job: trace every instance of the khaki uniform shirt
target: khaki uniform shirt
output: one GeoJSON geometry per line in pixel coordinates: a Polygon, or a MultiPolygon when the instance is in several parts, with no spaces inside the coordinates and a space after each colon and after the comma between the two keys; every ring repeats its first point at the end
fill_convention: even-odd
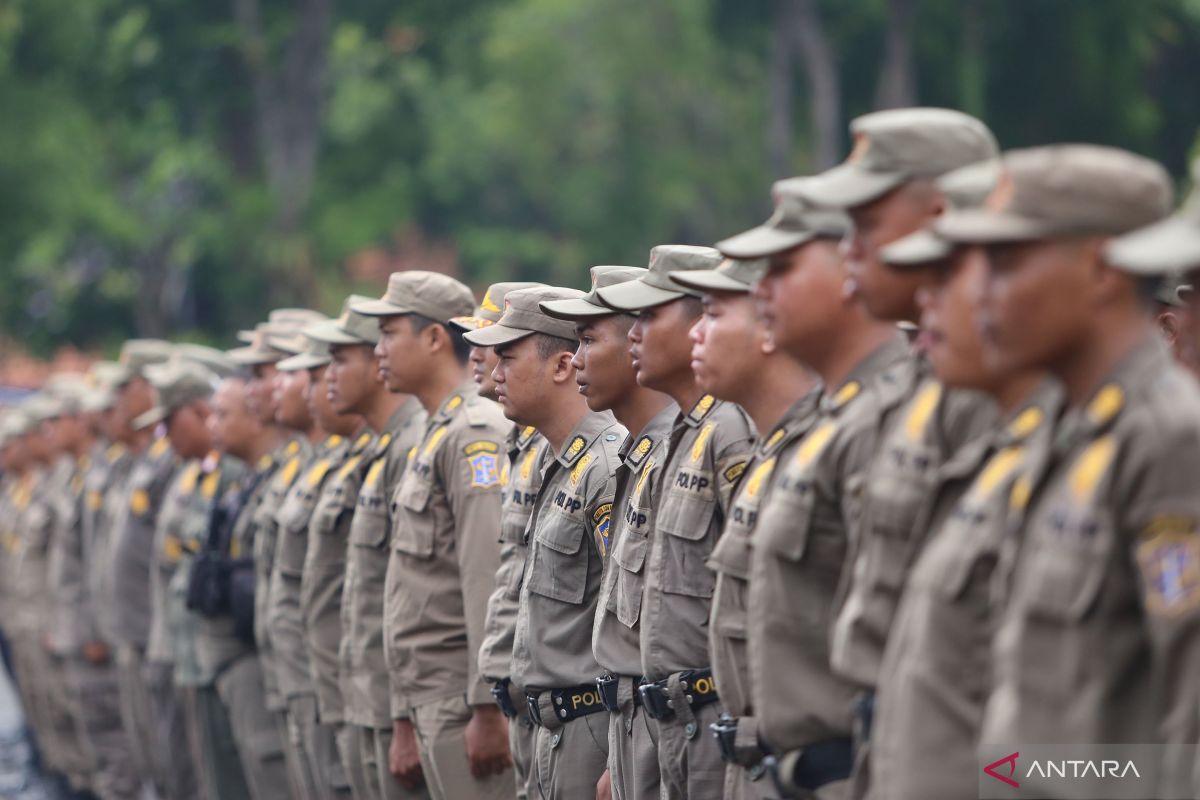
{"type": "Polygon", "coordinates": [[[834,625],[831,649],[832,664],[839,673],[866,688],[875,686],[886,640],[909,567],[924,544],[940,466],[968,443],[986,434],[996,423],[995,402],[981,393],[943,388],[939,382],[928,377],[916,385],[910,400],[895,413],[896,421],[885,434],[878,454],[867,471],[862,531],[855,555],[849,594],[834,625]]]}
{"type": "Polygon", "coordinates": [[[342,607],[342,640],[340,657],[346,721],[357,725],[379,729],[391,729],[392,718],[389,677],[384,648],[384,596],[392,534],[396,521],[392,499],[410,453],[421,437],[426,416],[418,401],[410,397],[393,413],[375,446],[365,479],[359,493],[350,532],[342,607]]]}
{"type": "Polygon", "coordinates": [[[1153,333],[1111,373],[1089,403],[1065,414],[1042,470],[1032,479],[1015,485],[1011,503],[1026,510],[1019,536],[1007,540],[1000,571],[1007,594],[993,648],[994,684],[984,715],[983,744],[1019,742],[1177,744],[1197,741],[1197,681],[1200,665],[1200,389],[1172,360],[1157,336],[1153,333]]]}
{"type": "Polygon", "coordinates": [[[664,468],[672,427],[678,415],[678,406],[672,402],[656,415],[636,438],[628,437],[619,452],[622,463],[618,466],[614,504],[615,531],[606,563],[593,629],[593,652],[600,667],[613,675],[640,677],[642,673],[639,620],[642,605],[646,558],[655,524],[655,513],[664,485],[664,468]]]}
{"type": "Polygon", "coordinates": [[[388,570],[384,618],[386,652],[392,683],[392,717],[405,717],[409,708],[465,693],[470,705],[491,705],[490,689],[478,672],[478,654],[483,638],[487,604],[498,565],[503,451],[511,425],[494,402],[479,397],[473,382],[467,381],[448,397],[427,422],[422,440],[411,456],[396,493],[397,515],[388,570]]]}
{"type": "Polygon", "coordinates": [[[345,721],[340,675],[339,652],[342,640],[341,612],[349,532],[359,491],[369,464],[369,449],[376,439],[373,434],[364,432],[355,439],[346,460],[324,483],[310,522],[300,592],[301,616],[303,621],[311,675],[317,699],[319,717],[324,724],[339,724],[345,721]]]}
{"type": "MultiPolygon", "coordinates": [[[[742,479],[734,496],[723,534],[712,551],[707,565],[716,573],[709,637],[712,666],[722,705],[729,714],[744,718],[752,715],[747,646],[747,595],[753,537],[760,510],[773,489],[776,465],[787,462],[816,421],[821,389],[815,389],[792,405],[769,433],[759,437],[742,479]]],[[[740,724],[739,734],[746,734],[740,724]]]]}
{"type": "Polygon", "coordinates": [[[850,682],[834,674],[829,664],[829,633],[838,605],[860,509],[864,472],[877,451],[882,420],[903,401],[908,383],[895,379],[892,370],[909,368],[910,358],[905,340],[896,336],[860,362],[842,386],[822,396],[818,420],[789,460],[777,466],[773,490],[761,509],[752,547],[748,607],[748,641],[752,705],[757,715],[760,732],[770,746],[781,753],[827,739],[850,736],[852,702],[857,691],[850,682]]]}
{"type": "Polygon", "coordinates": [[[100,641],[110,645],[117,644],[108,629],[107,601],[110,584],[112,543],[115,537],[115,525],[127,505],[129,480],[138,456],[122,444],[114,444],[105,451],[106,468],[103,472],[105,480],[97,485],[85,486],[84,565],[87,575],[87,598],[81,609],[81,615],[86,623],[87,641],[100,641]]]}
{"type": "Polygon", "coordinates": [[[96,446],[89,454],[78,459],[67,491],[58,495],[59,506],[47,568],[48,640],[52,652],[63,657],[79,656],[88,634],[88,620],[79,613],[87,601],[87,573],[85,567],[85,528],[93,527],[84,520],[93,513],[86,503],[89,485],[100,486],[106,479],[106,465],[102,447],[96,446]]]}
{"type": "Polygon", "coordinates": [[[1042,450],[1053,432],[1061,396],[1056,386],[1048,381],[1002,426],[962,448],[939,471],[936,506],[930,517],[931,534],[911,569],[888,641],[880,674],[871,746],[871,769],[882,778],[876,788],[881,796],[952,800],[977,791],[979,767],[976,743],[990,681],[990,651],[996,607],[991,603],[991,581],[1006,530],[1011,489],[1015,480],[1026,469],[1030,453],[1042,450]]]}
{"type": "Polygon", "coordinates": [[[47,569],[58,511],[58,503],[54,500],[63,485],[69,482],[73,469],[73,459],[61,459],[36,471],[34,480],[30,486],[29,499],[19,524],[20,549],[14,564],[15,586],[17,601],[14,619],[17,629],[29,637],[37,639],[34,646],[43,647],[40,638],[44,629],[47,569]]]}
{"type": "Polygon", "coordinates": [[[753,425],[740,407],[704,395],[686,415],[680,415],[673,426],[668,457],[663,466],[664,485],[656,514],[657,527],[647,557],[640,634],[643,673],[648,680],[660,680],[680,671],[705,668],[710,665],[707,627],[715,577],[705,564],[727,520],[732,495],[751,452],[754,435],[753,425]]]}
{"type": "Polygon", "coordinates": [[[107,562],[101,580],[100,600],[101,626],[107,640],[118,645],[128,645],[144,653],[149,641],[153,603],[151,581],[157,519],[167,491],[179,468],[179,463],[165,436],[154,441],[133,465],[126,490],[116,496],[117,506],[113,511],[107,562]]]}
{"type": "Polygon", "coordinates": [[[255,574],[255,607],[254,622],[256,651],[262,666],[266,706],[268,710],[281,711],[287,707],[278,685],[275,648],[271,640],[268,622],[278,534],[276,515],[296,480],[315,453],[311,442],[304,438],[297,438],[288,443],[278,457],[279,465],[272,474],[261,500],[252,513],[253,534],[253,554],[255,574]]]}
{"type": "Polygon", "coordinates": [[[294,482],[274,516],[278,533],[266,614],[270,640],[275,652],[274,665],[278,691],[284,701],[314,692],[300,603],[301,585],[310,522],[325,483],[341,466],[348,455],[351,442],[333,434],[320,444],[311,462],[294,482]]]}
{"type": "Polygon", "coordinates": [[[628,434],[608,413],[589,412],[569,435],[554,459],[546,464],[542,483],[526,533],[530,553],[523,577],[512,658],[513,681],[530,692],[592,684],[601,671],[592,652],[591,634],[603,566],[611,535],[611,517],[620,447],[628,434]]]}
{"type": "Polygon", "coordinates": [[[501,475],[503,490],[500,538],[500,564],[495,577],[495,587],[488,603],[484,637],[480,649],[478,670],[486,680],[495,681],[510,677],[513,647],[522,576],[527,562],[528,546],[525,540],[525,532],[542,480],[544,462],[549,450],[547,441],[530,426],[512,431],[508,450],[509,460],[501,475]]]}

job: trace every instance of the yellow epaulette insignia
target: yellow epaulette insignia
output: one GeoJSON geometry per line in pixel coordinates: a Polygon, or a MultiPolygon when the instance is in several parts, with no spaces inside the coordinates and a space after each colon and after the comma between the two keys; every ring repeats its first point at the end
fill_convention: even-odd
{"type": "Polygon", "coordinates": [[[1068,485],[1076,501],[1084,501],[1092,497],[1097,486],[1106,473],[1116,454],[1117,444],[1114,436],[1106,435],[1090,444],[1080,455],[1072,466],[1068,476],[1068,485]]]}
{"type": "Polygon", "coordinates": [[[572,441],[567,449],[564,453],[564,459],[570,462],[582,452],[587,443],[585,438],[581,436],[576,436],[572,441]]]}
{"type": "Polygon", "coordinates": [[[578,485],[580,479],[594,458],[592,454],[588,453],[581,458],[574,467],[570,475],[570,481],[572,486],[578,485]]]}
{"type": "Polygon", "coordinates": [[[431,434],[422,450],[422,454],[428,456],[437,448],[441,441],[446,435],[448,431],[447,426],[442,425],[431,434]]]}
{"type": "Polygon", "coordinates": [[[444,405],[444,412],[449,413],[455,411],[463,404],[463,399],[461,395],[455,395],[444,405]]]}
{"type": "Polygon", "coordinates": [[[325,442],[325,446],[331,449],[339,446],[344,441],[342,436],[335,434],[328,436],[325,442]]]}
{"type": "Polygon", "coordinates": [[[406,462],[412,461],[416,455],[418,450],[418,445],[413,445],[409,450],[406,456],[406,462]]]}
{"type": "Polygon", "coordinates": [[[300,458],[293,458],[286,464],[281,473],[280,478],[283,487],[286,488],[291,486],[297,476],[300,466],[300,458]]]}
{"type": "Polygon", "coordinates": [[[833,397],[832,401],[834,410],[841,409],[861,393],[861,384],[856,381],[850,381],[842,386],[833,397]]]}
{"type": "Polygon", "coordinates": [[[346,480],[351,473],[357,468],[361,461],[361,455],[355,455],[346,462],[339,471],[337,475],[337,480],[341,481],[346,480]]]}
{"type": "Polygon", "coordinates": [[[807,466],[814,462],[828,444],[837,429],[837,423],[831,420],[826,420],[814,430],[808,434],[797,449],[795,459],[797,464],[801,466],[807,466]]]}
{"type": "Polygon", "coordinates": [[[385,460],[381,458],[374,460],[368,472],[365,481],[365,486],[373,488],[377,483],[381,472],[385,464],[385,460]]]}
{"type": "Polygon", "coordinates": [[[372,436],[370,433],[364,432],[356,439],[352,447],[354,452],[360,451],[370,443],[372,436]]]}
{"type": "Polygon", "coordinates": [[[318,486],[328,472],[331,467],[330,461],[323,459],[314,464],[309,470],[307,474],[307,484],[310,489],[318,486]]]}
{"type": "Polygon", "coordinates": [[[202,496],[207,499],[211,499],[215,496],[220,480],[220,471],[213,471],[206,476],[201,484],[201,488],[202,496]]]}
{"type": "Polygon", "coordinates": [[[131,493],[130,500],[130,509],[132,513],[138,516],[142,516],[148,512],[150,507],[150,499],[146,490],[142,489],[136,489],[131,493]]]}
{"type": "Polygon", "coordinates": [[[687,416],[694,421],[701,421],[711,410],[715,404],[715,398],[710,394],[706,394],[698,400],[687,416]]]}
{"type": "Polygon", "coordinates": [[[87,502],[89,510],[96,511],[102,508],[103,504],[103,495],[100,491],[94,490],[88,491],[87,502]]]}
{"type": "Polygon", "coordinates": [[[292,440],[286,447],[286,454],[292,456],[299,452],[301,445],[298,440],[292,440]]]}
{"type": "Polygon", "coordinates": [[[522,481],[528,482],[531,477],[533,468],[538,456],[540,447],[533,447],[528,450],[523,459],[520,474],[522,481]]]}
{"type": "Polygon", "coordinates": [[[975,482],[971,490],[972,495],[981,498],[989,497],[1003,482],[1009,478],[1021,461],[1023,452],[1022,447],[1008,447],[1001,450],[991,457],[975,482]]]}
{"type": "Polygon", "coordinates": [[[119,459],[125,451],[125,446],[118,442],[109,446],[106,451],[106,458],[111,463],[119,459]]]}
{"type": "Polygon", "coordinates": [[[393,436],[389,433],[386,433],[381,436],[376,444],[376,452],[381,454],[388,449],[392,441],[393,436]]]}
{"type": "Polygon", "coordinates": [[[776,429],[766,441],[764,445],[763,449],[768,452],[779,444],[786,434],[785,429],[781,427],[776,429]]]}
{"type": "Polygon", "coordinates": [[[707,442],[715,428],[715,424],[709,423],[703,427],[692,445],[691,454],[691,460],[694,465],[702,459],[707,442]]]}
{"type": "Polygon", "coordinates": [[[643,436],[629,452],[625,460],[633,467],[636,468],[642,463],[653,447],[653,442],[650,436],[643,436]]]}
{"type": "Polygon", "coordinates": [[[1104,425],[1111,421],[1120,411],[1124,404],[1124,392],[1118,384],[1108,384],[1099,390],[1087,407],[1087,417],[1095,425],[1104,425]]]}
{"type": "Polygon", "coordinates": [[[762,488],[763,483],[769,478],[776,463],[776,458],[772,457],[756,466],[745,484],[744,494],[751,499],[758,496],[762,488]]]}
{"type": "Polygon", "coordinates": [[[1028,476],[1023,475],[1015,481],[1011,491],[1009,504],[1011,509],[1017,511],[1022,511],[1027,507],[1032,494],[1032,484],[1028,476]]]}
{"type": "Polygon", "coordinates": [[[179,539],[172,535],[166,535],[163,541],[163,553],[165,560],[169,563],[177,563],[182,557],[183,549],[179,539]]]}
{"type": "Polygon", "coordinates": [[[905,421],[905,431],[910,442],[917,442],[922,439],[942,395],[942,386],[938,383],[931,383],[924,387],[914,399],[905,421]]]}
{"type": "Polygon", "coordinates": [[[264,455],[257,461],[257,468],[259,471],[269,469],[274,463],[273,458],[269,455],[264,455]]]}
{"type": "Polygon", "coordinates": [[[162,456],[166,453],[170,446],[169,440],[165,437],[161,437],[156,439],[149,452],[151,457],[158,458],[162,456]]]}
{"type": "Polygon", "coordinates": [[[529,442],[537,432],[535,426],[526,426],[521,432],[517,441],[518,446],[523,446],[529,442]]]}
{"type": "Polygon", "coordinates": [[[201,467],[199,463],[192,463],[186,469],[180,477],[179,484],[180,493],[184,495],[190,495],[196,488],[200,473],[201,467]]]}
{"type": "Polygon", "coordinates": [[[1041,424],[1044,415],[1039,408],[1031,407],[1021,412],[1008,426],[1008,433],[1018,439],[1024,439],[1035,431],[1041,424]]]}

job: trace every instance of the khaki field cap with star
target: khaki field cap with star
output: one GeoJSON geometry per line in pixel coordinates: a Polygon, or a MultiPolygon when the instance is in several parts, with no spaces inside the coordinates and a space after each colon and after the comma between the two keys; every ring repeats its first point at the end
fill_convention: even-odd
{"type": "Polygon", "coordinates": [[[619,311],[634,312],[671,302],[685,296],[699,297],[700,292],[680,285],[670,278],[670,273],[685,270],[713,269],[720,264],[721,255],[715,248],[683,245],[659,245],[651,249],[648,271],[636,280],[597,289],[596,294],[603,303],[619,311]]]}
{"type": "Polygon", "coordinates": [[[680,284],[703,292],[749,293],[757,282],[767,271],[769,264],[766,258],[750,259],[741,259],[727,258],[716,269],[673,272],[670,277],[680,284]]]}
{"type": "Polygon", "coordinates": [[[1132,272],[1145,274],[1188,273],[1200,269],[1200,158],[1193,163],[1192,172],[1193,189],[1189,198],[1177,212],[1166,219],[1113,240],[1106,248],[1106,258],[1113,265],[1132,272]]]}
{"type": "MultiPolygon", "coordinates": [[[[937,186],[946,199],[948,210],[957,211],[980,208],[997,185],[1001,171],[1000,159],[990,159],[949,172],[937,180],[937,186]]],[[[884,262],[897,268],[925,266],[948,258],[954,251],[955,245],[937,235],[931,228],[927,227],[912,233],[880,249],[880,255],[884,262]]]]}
{"type": "Polygon", "coordinates": [[[214,390],[218,377],[211,370],[197,361],[180,357],[175,357],[166,363],[147,367],[147,378],[157,391],[157,404],[132,422],[135,429],[145,429],[165,420],[176,411],[195,401],[209,397],[214,390]]]}
{"type": "Polygon", "coordinates": [[[545,284],[534,282],[503,282],[490,285],[479,305],[471,316],[461,316],[450,319],[448,323],[464,331],[477,330],[489,326],[498,322],[504,310],[504,302],[507,295],[513,291],[545,286],[545,284]]]}
{"type": "MultiPolygon", "coordinates": [[[[324,315],[314,311],[307,311],[301,316],[288,316],[285,321],[259,323],[255,328],[253,340],[249,345],[227,351],[227,355],[238,365],[250,367],[276,363],[303,348],[303,343],[298,340],[298,332],[301,327],[325,319],[324,315]]],[[[290,312],[299,310],[289,309],[290,312]]]]}
{"type": "Polygon", "coordinates": [[[459,281],[444,274],[419,270],[413,270],[390,274],[386,293],[382,298],[353,305],[352,309],[360,314],[377,317],[416,314],[446,325],[453,317],[470,316],[475,306],[475,299],[470,289],[459,281]]]}
{"type": "Polygon", "coordinates": [[[1017,150],[1004,154],[1002,175],[982,209],[949,212],[935,221],[933,228],[938,235],[955,243],[982,244],[1029,241],[1076,236],[1118,236],[1161,219],[1169,212],[1172,192],[1168,175],[1158,163],[1123,150],[1104,146],[1065,144],[1017,150]]]}
{"type": "Polygon", "coordinates": [[[481,347],[494,347],[509,344],[536,333],[540,333],[573,341],[577,338],[572,322],[546,315],[540,308],[541,302],[580,298],[585,294],[577,289],[546,286],[509,292],[505,300],[505,311],[496,324],[464,334],[464,339],[470,344],[481,347]]]}
{"type": "Polygon", "coordinates": [[[144,368],[149,365],[163,363],[170,358],[172,351],[172,345],[164,340],[152,339],[132,339],[125,342],[122,346],[118,361],[122,368],[123,372],[116,381],[115,386],[120,387],[137,377],[142,376],[144,368]]]}
{"type": "Polygon", "coordinates": [[[996,157],[998,149],[994,136],[980,120],[958,111],[939,108],[907,108],[875,112],[861,116],[850,122],[855,146],[845,162],[804,182],[800,189],[810,202],[825,207],[851,209],[873,201],[913,179],[936,177],[963,166],[996,157]]]}
{"type": "Polygon", "coordinates": [[[735,259],[759,259],[791,250],[817,238],[841,239],[850,228],[850,220],[844,213],[817,207],[805,199],[799,189],[808,178],[794,178],[774,182],[772,189],[775,208],[771,217],[761,225],[718,242],[716,247],[724,257],[735,259]]]}
{"type": "Polygon", "coordinates": [[[609,265],[591,267],[592,289],[580,298],[545,301],[541,303],[541,311],[555,318],[574,322],[608,316],[621,313],[606,305],[599,298],[598,291],[607,287],[640,279],[648,272],[646,268],[609,265]]]}
{"type": "Polygon", "coordinates": [[[352,294],[344,301],[341,313],[338,318],[321,322],[303,329],[303,334],[308,338],[329,345],[368,345],[373,346],[378,343],[380,335],[378,322],[376,318],[359,313],[354,307],[363,304],[373,302],[371,298],[362,295],[352,294]]]}

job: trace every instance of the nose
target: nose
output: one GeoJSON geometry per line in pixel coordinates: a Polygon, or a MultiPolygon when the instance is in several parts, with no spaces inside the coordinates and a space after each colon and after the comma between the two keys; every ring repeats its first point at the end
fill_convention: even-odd
{"type": "Polygon", "coordinates": [[[374,355],[377,359],[382,360],[386,357],[386,350],[384,346],[384,339],[381,337],[374,347],[373,352],[374,355]]]}
{"type": "Polygon", "coordinates": [[[582,357],[582,351],[583,345],[581,343],[573,355],[571,362],[571,367],[577,371],[583,370],[584,365],[584,361],[582,357]]]}
{"type": "Polygon", "coordinates": [[[640,343],[642,340],[642,322],[640,316],[631,327],[627,336],[628,340],[632,343],[640,343]]]}
{"type": "Polygon", "coordinates": [[[496,384],[501,384],[505,383],[505,376],[501,364],[498,363],[491,373],[491,377],[496,384]]]}
{"type": "Polygon", "coordinates": [[[705,337],[705,331],[706,319],[703,315],[689,328],[689,339],[695,344],[702,344],[705,337]]]}
{"type": "Polygon", "coordinates": [[[915,301],[919,310],[926,311],[932,306],[934,298],[934,293],[931,287],[922,286],[917,289],[915,293],[915,301]]]}

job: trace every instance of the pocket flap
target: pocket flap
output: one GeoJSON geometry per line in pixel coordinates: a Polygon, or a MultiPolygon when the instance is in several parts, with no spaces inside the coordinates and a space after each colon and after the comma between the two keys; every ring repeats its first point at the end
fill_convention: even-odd
{"type": "Polygon", "coordinates": [[[574,555],[578,553],[582,546],[585,530],[582,522],[573,522],[567,524],[547,525],[540,526],[535,532],[535,537],[537,541],[554,551],[567,555],[574,555]]]}
{"type": "Polygon", "coordinates": [[[622,529],[613,548],[611,557],[613,561],[626,571],[634,573],[641,573],[649,547],[649,537],[638,533],[622,529]]]}

